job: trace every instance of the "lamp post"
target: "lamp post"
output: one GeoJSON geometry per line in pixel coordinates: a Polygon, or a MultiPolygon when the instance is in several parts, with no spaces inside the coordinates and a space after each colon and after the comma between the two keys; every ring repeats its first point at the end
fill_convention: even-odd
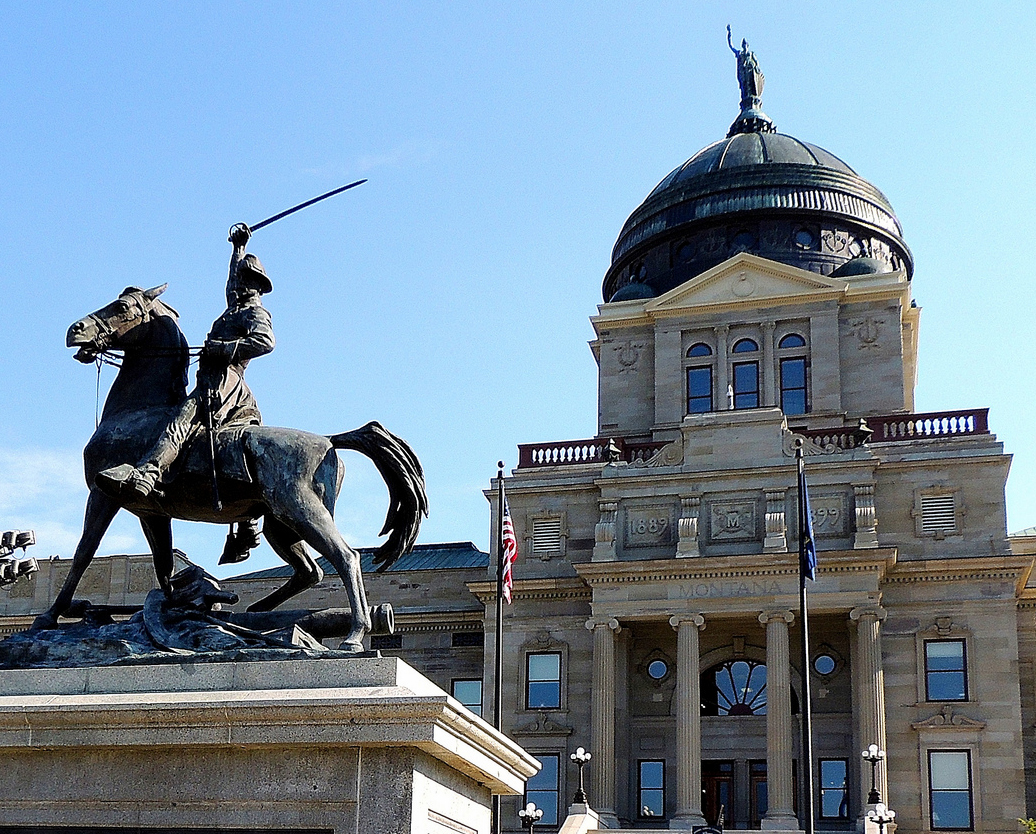
{"type": "Polygon", "coordinates": [[[875,804],[875,808],[867,812],[867,819],[876,824],[879,828],[879,834],[884,834],[885,826],[894,822],[896,812],[890,809],[883,803],[879,802],[875,804]]]}
{"type": "Polygon", "coordinates": [[[582,747],[578,747],[575,753],[571,754],[570,759],[578,766],[578,789],[574,798],[574,803],[579,804],[588,804],[587,796],[584,789],[583,774],[583,769],[593,756],[582,747]]]}
{"type": "Polygon", "coordinates": [[[881,801],[881,797],[876,785],[876,770],[878,763],[886,760],[886,752],[879,749],[876,744],[870,744],[868,748],[862,752],[862,758],[871,764],[871,788],[868,797],[867,803],[871,805],[878,805],[881,801]]]}
{"type": "Polygon", "coordinates": [[[35,535],[33,531],[5,531],[0,536],[0,587],[11,585],[23,576],[31,575],[39,570],[37,560],[33,558],[19,558],[14,556],[16,549],[21,549],[24,555],[26,548],[35,544],[35,535]]]}
{"type": "Polygon", "coordinates": [[[518,815],[521,821],[522,827],[527,829],[532,834],[535,825],[542,817],[544,812],[536,807],[535,803],[529,802],[524,809],[518,811],[518,815]]]}

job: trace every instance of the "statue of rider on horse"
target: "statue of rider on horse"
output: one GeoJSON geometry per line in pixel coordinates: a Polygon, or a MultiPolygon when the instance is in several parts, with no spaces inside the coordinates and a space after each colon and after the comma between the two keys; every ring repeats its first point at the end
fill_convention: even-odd
{"type": "Polygon", "coordinates": [[[51,607],[36,619],[33,629],[53,628],[73,606],[74,593],[117,511],[127,509],[138,517],[153,555],[159,586],[173,596],[171,518],[232,525],[222,562],[241,561],[258,542],[258,519],[263,519],[262,536],[294,572],[284,585],[249,607],[249,611],[269,611],[320,581],[324,573],[308,548],[328,560],[344,583],[352,616],[340,649],[358,653],[373,623],[361,575],[359,553],[345,541],[333,522],[335,504],[345,473],[336,449],[356,450],[372,459],[389,489],[389,506],[382,532],[387,538],[373,553],[380,572],[412,548],[428,506],[421,463],[407,444],[374,421],[352,431],[328,436],[263,425],[256,402],[243,378],[249,360],[274,350],[271,320],[260,299],[273,286],[257,257],[244,251],[252,231],[290,213],[360,183],[352,183],[252,226],[235,225],[229,234],[233,249],[227,286],[227,310],[215,321],[201,350],[195,389],[187,394],[186,383],[191,350],[178,325],[178,313],[159,298],[166,288],[128,288],[114,301],[72,324],[66,345],[79,348],[75,358],[86,363],[121,350],[121,362],[96,429],[84,450],[85,475],[89,490],[83,532],[66,579],[51,607]]]}
{"type": "MultiPolygon", "coordinates": [[[[196,385],[156,442],[137,465],[121,464],[98,473],[97,484],[115,497],[129,489],[146,499],[167,476],[188,443],[199,437],[206,428],[212,432],[262,423],[261,416],[253,394],[245,382],[244,373],[250,360],[270,353],[275,345],[270,313],[262,306],[261,296],[272,291],[272,283],[258,258],[244,251],[251,234],[247,225],[242,223],[231,228],[229,240],[233,245],[226,290],[227,309],[213,324],[201,352],[196,385]]],[[[239,523],[236,532],[232,526],[220,563],[242,562],[259,543],[258,519],[249,518],[239,523]]]]}

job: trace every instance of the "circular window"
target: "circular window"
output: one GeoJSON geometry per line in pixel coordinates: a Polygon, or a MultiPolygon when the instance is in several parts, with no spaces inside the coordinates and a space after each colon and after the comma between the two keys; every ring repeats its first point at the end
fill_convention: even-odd
{"type": "Polygon", "coordinates": [[[804,249],[812,249],[816,241],[816,237],[812,231],[806,228],[799,228],[794,235],[794,241],[797,247],[804,249]]]}
{"type": "Polygon", "coordinates": [[[647,672],[650,677],[655,680],[661,680],[668,674],[669,670],[668,664],[664,661],[660,659],[656,659],[647,665],[647,672]]]}
{"type": "Polygon", "coordinates": [[[836,660],[829,654],[821,654],[816,657],[813,662],[814,670],[821,675],[828,675],[832,673],[837,666],[836,660]]]}

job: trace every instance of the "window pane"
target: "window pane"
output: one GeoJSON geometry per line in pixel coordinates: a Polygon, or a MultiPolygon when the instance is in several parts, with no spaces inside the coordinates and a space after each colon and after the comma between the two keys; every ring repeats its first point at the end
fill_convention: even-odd
{"type": "Polygon", "coordinates": [[[452,683],[453,693],[453,697],[459,701],[466,707],[477,715],[482,716],[482,680],[457,680],[452,683]]]}
{"type": "Polygon", "coordinates": [[[805,386],[805,359],[782,360],[781,365],[782,386],[786,388],[801,388],[805,386]]]}
{"type": "Polygon", "coordinates": [[[664,816],[664,795],[663,791],[654,789],[646,789],[641,791],[641,816],[655,816],[659,817],[664,816]]]}
{"type": "Polygon", "coordinates": [[[968,767],[968,753],[963,751],[952,752],[930,752],[930,783],[933,790],[941,790],[946,789],[967,791],[970,786],[968,767]]]}
{"type": "Polygon", "coordinates": [[[734,364],[734,375],[735,408],[758,408],[758,364],[753,362],[734,364]]]}
{"type": "Polygon", "coordinates": [[[713,410],[712,388],[713,388],[712,367],[700,367],[687,369],[688,387],[688,413],[706,413],[713,410]]]}
{"type": "Polygon", "coordinates": [[[527,708],[531,709],[548,708],[560,708],[560,685],[556,682],[530,682],[528,686],[528,699],[527,708]]]}
{"type": "Polygon", "coordinates": [[[707,345],[703,343],[699,343],[694,345],[688,350],[687,355],[689,357],[693,357],[708,356],[712,354],[711,348],[707,345]]]}
{"type": "Polygon", "coordinates": [[[797,334],[788,334],[781,339],[779,343],[779,348],[784,348],[805,347],[805,341],[803,337],[797,334]]]}
{"type": "Polygon", "coordinates": [[[964,641],[926,641],[925,648],[928,670],[963,670],[964,641]]]}
{"type": "Polygon", "coordinates": [[[663,763],[659,761],[647,761],[641,763],[641,786],[644,788],[652,788],[661,789],[663,786],[663,763]]]}
{"type": "Polygon", "coordinates": [[[932,822],[934,828],[945,829],[970,829],[972,826],[970,796],[967,792],[947,791],[932,791],[932,822]]]}
{"type": "Polygon", "coordinates": [[[555,653],[528,654],[528,675],[530,681],[560,680],[560,655],[555,653]]]}
{"type": "Polygon", "coordinates": [[[732,350],[733,353],[737,353],[754,352],[758,350],[758,345],[752,339],[742,339],[735,344],[732,350]]]}
{"type": "Polygon", "coordinates": [[[821,766],[821,786],[827,788],[840,788],[844,786],[846,781],[847,763],[843,760],[822,760],[820,764],[821,766]]]}
{"type": "Polygon", "coordinates": [[[965,681],[963,672],[936,672],[927,674],[928,701],[966,700],[965,681]]]}
{"type": "Polygon", "coordinates": [[[553,826],[558,824],[559,796],[560,789],[559,774],[559,755],[545,754],[536,756],[542,767],[539,772],[528,780],[526,792],[526,803],[531,802],[544,812],[539,824],[546,826],[553,826]]]}

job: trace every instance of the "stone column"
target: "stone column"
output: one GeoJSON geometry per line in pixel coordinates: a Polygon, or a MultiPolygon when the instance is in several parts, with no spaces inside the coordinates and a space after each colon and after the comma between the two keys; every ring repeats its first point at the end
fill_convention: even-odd
{"type": "Polygon", "coordinates": [[[610,618],[594,618],[586,622],[586,628],[592,632],[593,637],[591,711],[591,748],[592,758],[589,775],[590,787],[588,804],[596,810],[605,826],[611,828],[619,828],[616,815],[615,726],[615,636],[622,630],[617,620],[610,618]]]}
{"type": "MultiPolygon", "coordinates": [[[[857,649],[854,697],[858,704],[855,710],[858,717],[859,734],[858,738],[861,750],[872,744],[877,744],[880,749],[886,750],[885,707],[880,635],[880,624],[888,613],[878,605],[857,607],[850,612],[850,618],[857,623],[857,649]]],[[[866,810],[866,801],[870,788],[870,765],[861,762],[860,772],[861,798],[861,809],[866,810]]],[[[876,785],[883,801],[888,802],[887,769],[883,764],[878,764],[876,785]]]]}
{"type": "Polygon", "coordinates": [[[760,826],[767,830],[798,830],[798,824],[793,805],[793,728],[791,710],[791,687],[789,639],[789,626],[795,617],[790,610],[764,611],[758,618],[766,627],[767,700],[767,770],[768,810],[760,826]]]}
{"type": "Polygon", "coordinates": [[[669,621],[678,635],[676,692],[677,774],[677,811],[670,823],[670,828],[685,829],[705,825],[701,804],[702,769],[701,764],[701,720],[699,631],[704,628],[705,620],[700,614],[684,614],[671,617],[669,621]]]}
{"type": "Polygon", "coordinates": [[[727,391],[729,382],[728,375],[728,348],[727,344],[729,329],[728,325],[722,325],[715,328],[716,350],[716,385],[714,410],[718,411],[727,410],[727,391]]]}
{"type": "Polygon", "coordinates": [[[762,363],[762,389],[761,406],[777,406],[774,359],[774,339],[775,321],[764,321],[762,325],[762,350],[763,354],[762,363]]]}

